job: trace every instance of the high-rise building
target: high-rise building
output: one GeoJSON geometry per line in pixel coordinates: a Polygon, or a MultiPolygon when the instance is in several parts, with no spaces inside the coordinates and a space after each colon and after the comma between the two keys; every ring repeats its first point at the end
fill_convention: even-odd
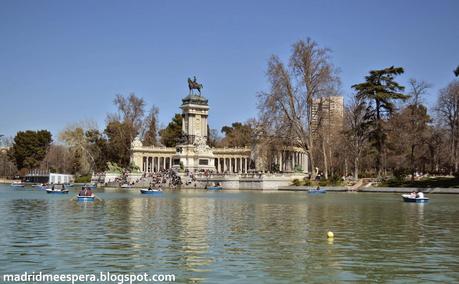
{"type": "Polygon", "coordinates": [[[311,126],[313,133],[319,130],[324,130],[328,132],[333,132],[341,130],[343,126],[344,114],[344,100],[343,96],[328,96],[314,99],[312,107],[312,117],[311,126]]]}

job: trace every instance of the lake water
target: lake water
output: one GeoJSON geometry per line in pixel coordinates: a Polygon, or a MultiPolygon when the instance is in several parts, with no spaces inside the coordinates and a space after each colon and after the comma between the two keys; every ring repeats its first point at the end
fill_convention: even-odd
{"type": "Polygon", "coordinates": [[[207,192],[203,191],[166,192],[160,197],[142,195],[136,190],[98,189],[94,192],[104,201],[92,203],[79,203],[69,200],[73,194],[59,196],[32,189],[14,189],[7,185],[0,185],[0,274],[32,272],[55,273],[96,273],[109,271],[115,273],[154,273],[175,274],[177,283],[266,283],[339,282],[348,281],[405,283],[436,282],[446,283],[459,282],[459,195],[431,195],[429,204],[403,203],[399,194],[357,193],[330,193],[312,196],[302,192],[274,192],[240,191],[207,192]],[[326,235],[329,230],[334,231],[335,239],[327,240],[326,235]]]}

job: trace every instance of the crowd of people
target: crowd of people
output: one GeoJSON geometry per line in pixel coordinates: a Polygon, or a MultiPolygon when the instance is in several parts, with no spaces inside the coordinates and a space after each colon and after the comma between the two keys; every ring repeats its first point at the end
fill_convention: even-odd
{"type": "Polygon", "coordinates": [[[145,184],[146,183],[150,185],[150,187],[156,187],[154,188],[163,187],[175,188],[178,186],[182,184],[181,178],[178,175],[173,169],[164,169],[159,172],[155,173],[146,173],[135,183],[141,183],[145,184]]]}

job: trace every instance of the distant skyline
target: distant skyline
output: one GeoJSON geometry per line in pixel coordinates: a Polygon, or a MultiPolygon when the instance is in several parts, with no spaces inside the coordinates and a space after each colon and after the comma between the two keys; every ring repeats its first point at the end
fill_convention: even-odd
{"type": "Polygon", "coordinates": [[[0,133],[12,137],[20,130],[49,129],[55,141],[59,132],[68,125],[83,120],[94,120],[103,131],[107,112],[115,112],[113,101],[116,94],[127,95],[132,92],[146,100],[147,110],[154,104],[160,109],[159,116],[160,125],[164,127],[179,110],[181,99],[188,94],[187,78],[194,76],[205,86],[201,93],[210,100],[209,127],[219,129],[236,121],[243,122],[257,115],[257,92],[269,90],[265,74],[269,57],[274,53],[287,61],[293,42],[310,37],[320,45],[332,49],[331,62],[341,70],[342,92],[346,99],[352,95],[351,85],[362,82],[369,71],[394,65],[403,67],[406,73],[397,80],[408,88],[408,78],[427,81],[433,85],[424,101],[431,107],[435,104],[438,91],[454,79],[453,71],[459,64],[459,1],[282,1],[95,1],[13,1],[1,0],[0,5],[0,133]]]}

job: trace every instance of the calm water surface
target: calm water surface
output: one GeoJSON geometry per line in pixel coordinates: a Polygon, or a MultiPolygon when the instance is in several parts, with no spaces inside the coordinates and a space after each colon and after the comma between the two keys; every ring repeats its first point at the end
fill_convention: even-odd
{"type": "Polygon", "coordinates": [[[459,195],[431,195],[429,204],[411,204],[402,202],[399,194],[329,193],[322,195],[309,195],[305,193],[237,191],[211,192],[202,191],[166,192],[160,197],[140,195],[137,190],[97,189],[96,193],[104,202],[78,203],[69,200],[72,194],[59,196],[32,189],[14,189],[7,185],[0,185],[0,274],[39,271],[50,273],[97,273],[101,271],[119,273],[174,273],[179,283],[237,283],[366,282],[373,281],[399,283],[439,282],[444,283],[459,282],[459,195]],[[336,233],[333,242],[326,239],[328,229],[336,233]]]}

